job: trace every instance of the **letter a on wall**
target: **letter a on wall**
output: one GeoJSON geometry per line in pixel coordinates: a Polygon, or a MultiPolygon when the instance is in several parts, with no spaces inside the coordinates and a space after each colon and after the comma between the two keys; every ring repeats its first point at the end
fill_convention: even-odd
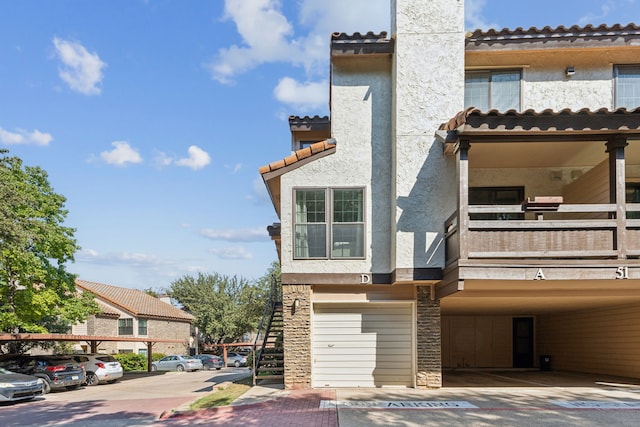
{"type": "Polygon", "coordinates": [[[534,280],[546,280],[546,277],[545,277],[543,272],[542,269],[538,269],[538,270],[534,278],[534,280]]]}

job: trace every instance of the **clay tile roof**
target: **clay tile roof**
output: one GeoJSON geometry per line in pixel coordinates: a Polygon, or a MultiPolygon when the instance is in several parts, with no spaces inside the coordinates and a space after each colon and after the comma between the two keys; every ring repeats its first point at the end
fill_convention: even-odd
{"type": "Polygon", "coordinates": [[[99,300],[96,300],[98,306],[101,311],[100,315],[110,317],[119,317],[120,313],[107,304],[102,301],[98,299],[99,300]]]}
{"type": "Polygon", "coordinates": [[[459,113],[440,128],[447,131],[514,131],[518,132],[531,131],[546,131],[550,132],[569,131],[582,131],[634,133],[640,133],[640,107],[629,111],[625,108],[610,110],[603,108],[593,111],[587,108],[576,111],[565,109],[558,111],[547,109],[540,112],[529,110],[522,112],[511,110],[504,112],[493,110],[486,112],[471,107],[459,113]]]}
{"type": "Polygon", "coordinates": [[[336,148],[335,140],[331,139],[326,140],[314,143],[307,147],[297,150],[291,155],[281,160],[276,161],[259,168],[259,173],[262,175],[266,173],[275,171],[294,164],[318,154],[323,153],[336,148]]]}
{"type": "Polygon", "coordinates": [[[292,131],[323,129],[330,130],[330,120],[328,116],[320,116],[316,115],[312,117],[308,116],[301,117],[299,116],[289,116],[289,126],[292,131]]]}
{"type": "Polygon", "coordinates": [[[534,39],[539,38],[578,37],[613,36],[628,35],[640,35],[640,26],[630,23],[626,25],[616,24],[610,26],[603,24],[598,26],[588,25],[583,27],[576,25],[570,27],[560,26],[553,28],[546,26],[540,29],[536,27],[531,27],[527,30],[520,27],[513,29],[504,28],[500,30],[493,29],[485,30],[478,29],[467,35],[467,40],[499,38],[507,39],[524,38],[534,39]]]}
{"type": "MultiPolygon", "coordinates": [[[[76,279],[76,286],[82,290],[91,292],[101,299],[126,311],[131,313],[135,316],[169,320],[188,321],[190,322],[194,320],[194,316],[139,290],[119,287],[76,279]]],[[[108,310],[113,313],[112,309],[108,310]]]]}
{"type": "Polygon", "coordinates": [[[596,26],[588,25],[583,27],[575,25],[570,27],[559,26],[555,28],[545,27],[540,29],[533,27],[526,29],[519,27],[515,29],[489,30],[476,30],[466,34],[465,47],[466,52],[489,50],[513,49],[522,50],[543,48],[548,49],[564,49],[593,48],[610,49],[614,47],[622,47],[639,48],[638,41],[640,37],[640,27],[634,24],[621,25],[617,24],[610,26],[604,25],[596,26]]]}
{"type": "Polygon", "coordinates": [[[383,54],[387,55],[393,53],[396,40],[387,38],[387,32],[383,32],[376,34],[372,32],[368,32],[364,35],[358,32],[354,33],[350,35],[345,33],[333,33],[331,37],[331,55],[336,56],[360,54],[383,54]]]}

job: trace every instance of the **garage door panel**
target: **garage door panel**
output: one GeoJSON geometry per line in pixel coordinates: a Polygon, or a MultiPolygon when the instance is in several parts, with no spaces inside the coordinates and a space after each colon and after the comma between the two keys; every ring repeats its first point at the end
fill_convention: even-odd
{"type": "Polygon", "coordinates": [[[413,386],[413,306],[409,303],[371,303],[367,304],[314,304],[313,333],[313,387],[375,387],[385,385],[413,386]]]}

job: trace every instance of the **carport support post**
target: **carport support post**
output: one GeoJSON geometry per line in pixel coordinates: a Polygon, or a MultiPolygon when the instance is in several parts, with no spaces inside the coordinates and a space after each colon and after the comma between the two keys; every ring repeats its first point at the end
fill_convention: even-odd
{"type": "Polygon", "coordinates": [[[147,343],[146,341],[147,349],[147,368],[148,372],[151,372],[152,360],[152,350],[154,343],[155,342],[148,341],[147,343]]]}
{"type": "Polygon", "coordinates": [[[431,298],[431,286],[417,286],[417,295],[416,331],[417,341],[417,361],[416,384],[417,388],[442,388],[441,338],[441,323],[440,304],[439,300],[431,298]]]}

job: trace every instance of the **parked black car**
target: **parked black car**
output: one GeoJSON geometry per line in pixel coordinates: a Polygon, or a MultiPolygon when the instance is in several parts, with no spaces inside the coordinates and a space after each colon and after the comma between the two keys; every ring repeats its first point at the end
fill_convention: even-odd
{"type": "Polygon", "coordinates": [[[52,390],[65,389],[71,390],[80,387],[85,381],[85,373],[82,367],[70,357],[66,356],[57,356],[43,355],[39,356],[19,355],[3,356],[0,360],[0,366],[8,370],[15,372],[33,376],[44,380],[44,392],[47,393],[52,390]]]}

